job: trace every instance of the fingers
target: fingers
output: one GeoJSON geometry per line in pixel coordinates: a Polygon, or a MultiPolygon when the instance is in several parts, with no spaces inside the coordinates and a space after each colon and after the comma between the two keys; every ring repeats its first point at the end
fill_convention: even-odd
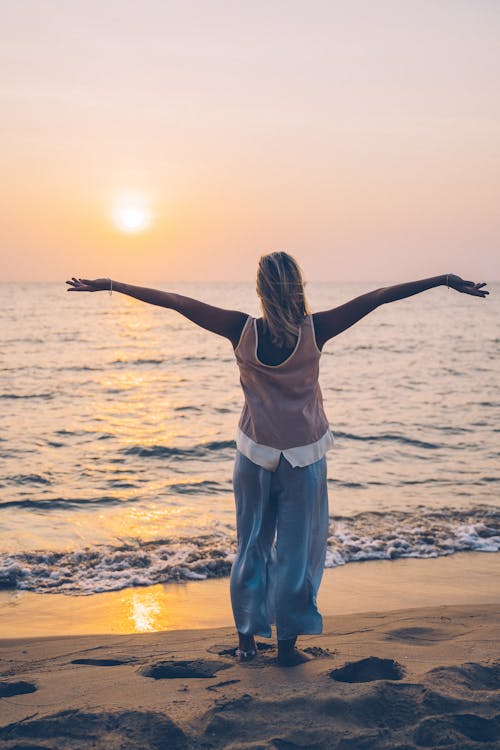
{"type": "Polygon", "coordinates": [[[71,287],[66,290],[69,292],[80,292],[84,291],[87,292],[96,291],[90,284],[88,280],[72,277],[72,279],[65,282],[71,287]]]}
{"type": "Polygon", "coordinates": [[[487,285],[485,284],[487,283],[478,283],[474,285],[474,289],[477,294],[481,296],[485,296],[489,294],[489,291],[482,288],[487,285]]]}
{"type": "Polygon", "coordinates": [[[486,282],[474,283],[476,282],[470,281],[462,280],[462,283],[457,287],[457,291],[474,296],[484,298],[489,295],[489,291],[484,289],[486,282]]]}
{"type": "Polygon", "coordinates": [[[486,282],[481,282],[483,283],[476,283],[474,286],[475,291],[477,296],[485,297],[485,296],[489,295],[489,291],[482,288],[486,286],[486,282]]]}
{"type": "Polygon", "coordinates": [[[489,292],[485,290],[478,289],[474,287],[469,287],[471,288],[465,288],[461,290],[463,293],[479,297],[484,298],[489,295],[489,292]]]}

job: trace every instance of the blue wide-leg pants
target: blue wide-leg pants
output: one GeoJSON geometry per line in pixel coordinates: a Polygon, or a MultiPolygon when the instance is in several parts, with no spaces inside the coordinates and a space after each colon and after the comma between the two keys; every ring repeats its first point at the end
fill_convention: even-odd
{"type": "Polygon", "coordinates": [[[271,637],[271,624],[276,623],[277,639],[290,639],[302,634],[318,634],[322,632],[322,618],[317,608],[316,598],[324,569],[328,532],[328,501],[325,457],[308,466],[293,468],[282,454],[278,468],[273,472],[262,468],[237,451],[233,481],[235,497],[238,550],[232,566],[230,582],[231,600],[236,627],[241,634],[271,637]]]}

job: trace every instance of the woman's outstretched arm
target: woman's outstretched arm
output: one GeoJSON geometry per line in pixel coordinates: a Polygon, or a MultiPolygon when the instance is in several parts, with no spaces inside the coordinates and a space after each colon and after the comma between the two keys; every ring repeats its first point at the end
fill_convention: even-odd
{"type": "Polygon", "coordinates": [[[444,285],[466,294],[484,298],[489,292],[483,289],[486,283],[476,283],[464,280],[453,274],[447,274],[382,288],[364,294],[344,304],[332,309],[317,313],[313,316],[318,347],[321,349],[326,342],[354,324],[381,305],[411,296],[432,288],[444,285]]]}
{"type": "Polygon", "coordinates": [[[72,277],[72,280],[66,282],[69,286],[68,291],[77,292],[90,292],[111,290],[122,293],[147,303],[175,310],[196,324],[205,329],[229,339],[235,348],[248,315],[238,311],[225,309],[210,305],[195,299],[181,295],[150,288],[136,286],[113,280],[108,278],[91,280],[72,277]]]}

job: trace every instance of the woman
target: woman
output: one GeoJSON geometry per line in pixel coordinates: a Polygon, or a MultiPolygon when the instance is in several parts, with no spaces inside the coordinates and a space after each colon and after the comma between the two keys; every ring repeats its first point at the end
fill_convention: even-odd
{"type": "Polygon", "coordinates": [[[295,260],[286,252],[275,252],[260,258],[257,277],[257,293],[261,301],[262,317],[255,319],[242,312],[222,309],[178,294],[134,286],[108,279],[89,280],[73,278],[68,291],[87,291],[114,290],[148,303],[176,310],[198,325],[231,341],[239,368],[245,401],[237,432],[237,449],[233,481],[236,504],[238,551],[231,570],[231,599],[239,640],[238,655],[243,662],[253,659],[257,652],[254,635],[271,637],[271,623],[276,622],[278,645],[278,663],[283,666],[294,666],[312,658],[296,648],[297,635],[322,633],[322,619],[315,602],[325,563],[328,526],[328,507],[325,454],[334,443],[324,411],[318,380],[320,354],[325,343],[383,304],[408,297],[443,284],[460,292],[483,298],[488,294],[483,283],[475,283],[450,274],[373,290],[335,308],[311,314],[307,305],[301,271],[295,260]]]}

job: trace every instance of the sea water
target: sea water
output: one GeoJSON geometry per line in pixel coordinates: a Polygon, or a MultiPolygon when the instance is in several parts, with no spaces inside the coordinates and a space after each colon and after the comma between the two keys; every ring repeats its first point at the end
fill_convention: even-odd
{"type": "MultiPolygon", "coordinates": [[[[78,595],[162,582],[228,575],[236,547],[232,477],[236,428],[243,401],[231,343],[200,328],[173,311],[148,305],[116,293],[67,293],[64,284],[0,284],[0,587],[78,595]]],[[[500,406],[498,390],[499,306],[494,284],[488,300],[467,296],[442,287],[381,307],[324,346],[320,382],[336,446],[328,455],[330,522],[327,567],[363,560],[449,555],[459,550],[498,551],[500,547],[500,514],[498,510],[500,406]]],[[[259,315],[253,284],[157,284],[157,288],[168,289],[228,308],[259,315]]],[[[382,284],[314,284],[307,286],[312,311],[331,308],[382,284]]]]}

